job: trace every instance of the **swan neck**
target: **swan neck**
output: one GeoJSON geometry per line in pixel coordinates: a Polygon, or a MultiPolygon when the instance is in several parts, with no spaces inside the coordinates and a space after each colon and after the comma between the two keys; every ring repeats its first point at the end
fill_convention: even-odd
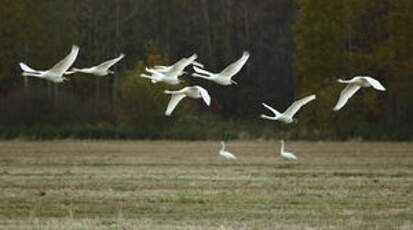
{"type": "Polygon", "coordinates": [[[281,153],[284,153],[284,142],[285,141],[281,140],[281,153]]]}
{"type": "Polygon", "coordinates": [[[222,145],[221,150],[222,151],[226,150],[225,149],[225,143],[223,142],[221,142],[221,147],[222,145]]]}

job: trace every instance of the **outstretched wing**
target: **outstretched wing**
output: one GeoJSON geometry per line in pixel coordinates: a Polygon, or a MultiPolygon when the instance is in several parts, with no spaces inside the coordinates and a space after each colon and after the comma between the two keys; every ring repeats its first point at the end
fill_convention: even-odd
{"type": "Polygon", "coordinates": [[[117,58],[110,60],[107,61],[102,63],[97,66],[96,67],[96,68],[104,70],[107,70],[115,64],[125,57],[125,54],[121,53],[117,58]]]}
{"type": "Polygon", "coordinates": [[[79,51],[79,47],[75,45],[73,45],[70,53],[63,59],[50,69],[49,71],[60,75],[64,74],[72,65],[76,59],[79,51]]]}
{"type": "Polygon", "coordinates": [[[209,106],[211,102],[211,98],[207,90],[199,86],[198,87],[198,88],[202,97],[202,98],[207,105],[209,106]]]}
{"type": "Polygon", "coordinates": [[[166,116],[170,116],[174,110],[175,108],[182,99],[185,98],[185,94],[172,94],[165,113],[166,116]]]}
{"type": "Polygon", "coordinates": [[[360,86],[359,86],[355,84],[349,84],[341,91],[339,99],[336,105],[333,110],[336,111],[340,110],[355,93],[360,89],[360,86]]]}
{"type": "Polygon", "coordinates": [[[296,101],[291,105],[290,106],[284,113],[284,115],[291,117],[293,117],[301,107],[310,102],[316,99],[316,95],[312,94],[314,95],[311,95],[296,101]]]}
{"type": "Polygon", "coordinates": [[[271,111],[274,115],[279,116],[280,114],[280,112],[279,112],[275,109],[268,105],[264,103],[262,103],[262,105],[271,111]]]}
{"type": "Polygon", "coordinates": [[[249,58],[250,54],[248,53],[250,52],[244,51],[242,56],[240,59],[233,63],[227,66],[220,74],[227,77],[231,77],[238,73],[245,64],[249,58]]]}
{"type": "Polygon", "coordinates": [[[41,71],[35,70],[33,69],[24,63],[20,62],[19,64],[21,68],[24,72],[38,73],[41,71]]]}
{"type": "Polygon", "coordinates": [[[369,77],[365,77],[364,79],[369,82],[370,85],[374,88],[380,91],[384,91],[386,90],[384,86],[377,80],[373,78],[369,77]]]}

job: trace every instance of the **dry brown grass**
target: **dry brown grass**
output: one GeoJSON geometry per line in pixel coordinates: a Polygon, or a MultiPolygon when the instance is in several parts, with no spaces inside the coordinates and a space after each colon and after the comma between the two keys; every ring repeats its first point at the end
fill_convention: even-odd
{"type": "Polygon", "coordinates": [[[278,158],[279,142],[249,141],[227,143],[228,150],[238,155],[239,161],[228,161],[217,156],[218,142],[124,141],[54,141],[42,142],[12,141],[0,143],[0,229],[62,229],[66,230],[95,229],[224,229],[376,229],[413,229],[413,143],[305,142],[287,142],[287,150],[296,153],[300,160],[293,162],[278,158]]]}

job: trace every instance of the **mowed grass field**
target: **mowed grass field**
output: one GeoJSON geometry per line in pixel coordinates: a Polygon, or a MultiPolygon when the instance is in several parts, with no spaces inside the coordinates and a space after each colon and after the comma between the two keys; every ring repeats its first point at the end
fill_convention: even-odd
{"type": "Polygon", "coordinates": [[[325,142],[286,142],[286,149],[299,157],[297,161],[282,160],[278,155],[280,145],[278,141],[239,141],[227,143],[227,149],[240,157],[236,162],[218,157],[219,142],[145,141],[48,141],[40,142],[18,141],[0,142],[0,229],[14,230],[35,229],[91,230],[102,229],[277,229],[295,230],[302,229],[381,229],[385,230],[398,229],[408,230],[413,229],[413,143],[325,142]]]}

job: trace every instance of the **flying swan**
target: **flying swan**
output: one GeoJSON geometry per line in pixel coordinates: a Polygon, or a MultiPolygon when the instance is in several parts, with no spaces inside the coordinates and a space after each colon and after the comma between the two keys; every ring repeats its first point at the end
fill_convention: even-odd
{"type": "Polygon", "coordinates": [[[95,75],[96,76],[106,76],[109,74],[114,74],[114,71],[110,70],[109,69],[118,62],[125,57],[125,54],[121,53],[117,58],[110,60],[107,61],[100,64],[99,65],[87,68],[77,69],[79,68],[72,68],[70,72],[66,73],[67,74],[72,74],[78,72],[95,75]]]}
{"type": "Polygon", "coordinates": [[[193,68],[196,73],[193,73],[192,76],[209,80],[221,85],[225,85],[225,86],[233,84],[237,84],[236,82],[232,80],[232,77],[240,71],[245,64],[249,58],[250,54],[246,51],[244,51],[242,56],[240,59],[233,63],[227,66],[224,70],[219,73],[212,73],[208,71],[202,69],[196,66],[193,66],[193,68]]]}
{"type": "Polygon", "coordinates": [[[173,65],[169,66],[156,66],[153,68],[145,68],[146,71],[152,75],[144,74],[140,74],[141,77],[150,79],[153,83],[163,82],[168,84],[175,85],[179,84],[183,81],[178,78],[178,77],[183,75],[185,73],[184,69],[189,65],[193,65],[204,66],[200,63],[195,61],[198,57],[197,54],[193,54],[191,57],[187,58],[183,58],[177,62],[173,65]]]}
{"type": "Polygon", "coordinates": [[[377,90],[381,91],[385,91],[386,90],[382,84],[378,81],[369,76],[357,76],[350,80],[346,80],[338,79],[338,82],[348,84],[345,88],[341,91],[339,99],[336,105],[333,110],[335,111],[339,111],[356,92],[362,87],[372,87],[377,90]]]}
{"type": "Polygon", "coordinates": [[[79,47],[75,45],[73,45],[70,53],[63,59],[56,64],[50,69],[45,71],[35,70],[24,63],[20,62],[19,64],[21,68],[23,71],[22,75],[25,76],[29,76],[41,78],[48,80],[55,83],[60,83],[67,79],[63,76],[66,72],[72,65],[76,59],[79,52],[79,47]]]}
{"type": "Polygon", "coordinates": [[[205,103],[209,106],[211,102],[211,98],[207,90],[203,88],[200,86],[189,86],[191,87],[186,87],[182,89],[175,91],[165,90],[164,93],[167,94],[171,94],[171,98],[167,107],[167,109],[165,113],[166,116],[170,116],[175,108],[182,99],[186,97],[193,98],[195,99],[202,98],[205,103]]]}
{"type": "Polygon", "coordinates": [[[298,111],[301,107],[310,102],[316,99],[316,95],[312,94],[314,95],[311,95],[296,101],[289,106],[287,110],[285,110],[283,114],[279,112],[275,109],[268,105],[264,103],[262,103],[262,105],[271,111],[274,115],[273,117],[262,114],[260,118],[271,120],[277,120],[287,124],[296,121],[293,117],[298,111]]]}

